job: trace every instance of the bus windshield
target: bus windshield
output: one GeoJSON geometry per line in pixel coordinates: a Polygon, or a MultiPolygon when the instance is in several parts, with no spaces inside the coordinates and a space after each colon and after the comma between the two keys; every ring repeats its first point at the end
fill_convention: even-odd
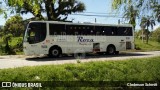
{"type": "Polygon", "coordinates": [[[26,41],[30,43],[31,44],[38,43],[44,41],[46,37],[46,23],[29,23],[28,27],[27,27],[25,35],[26,41]]]}

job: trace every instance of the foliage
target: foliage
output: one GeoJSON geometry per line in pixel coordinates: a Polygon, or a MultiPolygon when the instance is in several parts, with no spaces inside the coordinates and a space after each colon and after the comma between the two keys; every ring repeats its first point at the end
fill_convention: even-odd
{"type": "Polygon", "coordinates": [[[143,35],[146,35],[148,32],[150,35],[151,32],[146,29],[142,29],[142,30],[137,31],[135,35],[136,38],[141,39],[142,39],[143,36],[146,41],[146,36],[143,35]]]}
{"type": "Polygon", "coordinates": [[[77,0],[6,0],[6,1],[8,5],[9,6],[14,8],[12,9],[15,9],[17,13],[23,13],[21,14],[26,13],[24,14],[28,13],[32,13],[34,16],[39,18],[40,19],[44,19],[43,15],[42,14],[42,13],[46,13],[48,20],[66,20],[69,14],[79,12],[81,12],[85,10],[85,5],[81,2],[77,0]]]}
{"type": "Polygon", "coordinates": [[[5,45],[4,50],[6,54],[15,54],[15,53],[12,48],[9,44],[10,41],[11,43],[12,34],[7,34],[2,37],[3,41],[3,42],[5,45]]]}
{"type": "Polygon", "coordinates": [[[160,27],[156,29],[152,34],[153,41],[154,40],[155,40],[160,43],[160,27]]]}
{"type": "Polygon", "coordinates": [[[112,3],[112,8],[115,9],[119,9],[121,5],[126,4],[131,4],[132,0],[113,0],[112,3]]]}
{"type": "Polygon", "coordinates": [[[157,17],[157,21],[160,22],[160,4],[159,3],[155,3],[152,7],[155,14],[155,17],[157,17]]]}
{"type": "Polygon", "coordinates": [[[148,41],[148,44],[143,43],[141,39],[137,39],[136,37],[135,42],[135,47],[136,45],[135,49],[137,50],[146,51],[151,51],[160,50],[160,44],[159,46],[160,43],[156,41],[151,39],[149,43],[148,41]]]}
{"type": "MultiPolygon", "coordinates": [[[[120,10],[121,12],[121,9],[126,8],[130,9],[129,8],[131,7],[127,7],[132,5],[136,8],[139,8],[135,10],[138,10],[139,14],[138,15],[141,19],[141,17],[149,15],[150,16],[155,16],[153,17],[157,18],[158,21],[160,21],[160,4],[159,6],[160,2],[159,0],[113,0],[112,3],[112,8],[116,10],[120,10]],[[151,13],[148,13],[149,12],[151,13]]],[[[125,10],[124,12],[126,12],[125,10]]]]}
{"type": "Polygon", "coordinates": [[[155,21],[151,18],[153,17],[148,17],[150,16],[146,17],[142,17],[141,21],[140,26],[144,28],[147,27],[147,30],[150,25],[152,30],[154,25],[155,25],[155,21]]]}
{"type": "Polygon", "coordinates": [[[125,12],[123,17],[129,20],[129,23],[133,25],[133,26],[135,30],[136,22],[136,18],[139,14],[139,12],[133,5],[129,5],[126,9],[125,7],[125,12]]]}
{"type": "Polygon", "coordinates": [[[3,30],[4,35],[8,34],[12,34],[14,38],[15,37],[18,37],[23,35],[24,30],[24,26],[22,17],[18,15],[16,15],[7,20],[4,27],[4,32],[3,30]]]}
{"type": "Polygon", "coordinates": [[[124,12],[123,17],[127,19],[125,20],[129,20],[129,23],[133,25],[133,26],[135,30],[136,22],[136,17],[138,17],[139,13],[138,9],[133,5],[132,4],[132,0],[113,0],[112,4],[112,8],[115,9],[117,9],[122,10],[118,8],[122,5],[123,6],[124,6],[123,10],[124,8],[124,12]]]}
{"type": "Polygon", "coordinates": [[[12,38],[12,41],[10,42],[13,48],[12,48],[15,53],[16,51],[16,55],[18,52],[22,52],[23,50],[23,38],[21,37],[15,37],[17,38],[12,38]]]}
{"type": "MultiPolygon", "coordinates": [[[[84,63],[74,64],[54,65],[46,65],[40,66],[26,67],[7,69],[1,69],[0,72],[0,81],[15,81],[13,82],[20,81],[53,81],[53,84],[54,85],[56,81],[66,81],[66,83],[72,81],[77,81],[82,82],[81,84],[85,86],[89,85],[84,81],[93,81],[92,86],[96,84],[95,83],[94,81],[109,81],[111,89],[112,90],[119,90],[119,89],[115,89],[113,86],[119,85],[119,88],[127,90],[126,89],[126,82],[129,81],[135,81],[133,82],[140,81],[145,81],[143,82],[150,81],[154,81],[159,83],[160,79],[160,71],[159,67],[160,63],[160,57],[153,57],[151,58],[134,59],[119,61],[100,61],[84,63]],[[124,85],[122,82],[120,86],[118,83],[119,82],[115,83],[114,81],[124,81],[124,85]]],[[[63,88],[59,90],[70,90],[70,88],[68,87],[60,87],[63,88]]],[[[100,86],[98,90],[109,90],[107,89],[102,89],[105,88],[100,86]]],[[[50,90],[50,87],[46,87],[47,90],[50,90]]],[[[39,88],[40,90],[44,90],[44,88],[39,88]]],[[[103,83],[99,83],[96,85],[100,85],[103,83]]],[[[129,90],[132,88],[130,87],[129,86],[129,90]]],[[[54,88],[53,90],[58,90],[54,88]]],[[[141,89],[143,88],[139,89],[137,90],[143,90],[141,89]]],[[[29,89],[33,89],[35,88],[31,88],[29,89]]],[[[78,89],[74,89],[72,90],[76,90],[78,89]]],[[[85,89],[81,89],[79,90],[83,90],[85,89]]],[[[75,85],[74,82],[73,85],[75,85]]]]}
{"type": "Polygon", "coordinates": [[[14,16],[7,20],[4,27],[0,33],[3,40],[3,44],[5,44],[3,48],[3,46],[1,46],[1,51],[2,49],[4,50],[6,54],[16,54],[17,51],[22,51],[22,46],[21,42],[22,44],[22,39],[19,39],[19,42],[18,42],[16,47],[11,45],[12,39],[13,41],[12,37],[19,37],[23,35],[24,29],[23,21],[22,17],[18,16],[20,15],[15,15],[17,16],[14,16]]]}
{"type": "Polygon", "coordinates": [[[146,43],[148,43],[149,35],[148,31],[149,33],[149,27],[150,25],[152,30],[154,25],[155,27],[155,22],[152,18],[148,16],[149,17],[142,17],[140,25],[143,29],[146,28],[147,28],[146,31],[147,29],[146,38],[146,43]]]}
{"type": "MultiPolygon", "coordinates": [[[[21,37],[13,37],[10,33],[10,39],[8,41],[9,50],[5,50],[6,48],[5,49],[6,45],[6,42],[4,42],[5,37],[1,38],[4,40],[0,40],[0,55],[13,54],[23,54],[22,50],[23,50],[22,44],[23,38],[21,37]]],[[[8,36],[8,35],[7,34],[7,36],[8,36]]]]}
{"type": "MultiPolygon", "coordinates": [[[[0,14],[2,14],[3,13],[3,9],[0,7],[0,14]]],[[[1,7],[2,2],[0,0],[0,5],[1,7]]]]}

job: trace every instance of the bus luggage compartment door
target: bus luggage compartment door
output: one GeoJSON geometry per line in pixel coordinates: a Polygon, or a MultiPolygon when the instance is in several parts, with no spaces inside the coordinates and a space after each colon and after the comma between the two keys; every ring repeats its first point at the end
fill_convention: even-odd
{"type": "Polygon", "coordinates": [[[93,43],[93,52],[100,52],[100,43],[93,43]]]}

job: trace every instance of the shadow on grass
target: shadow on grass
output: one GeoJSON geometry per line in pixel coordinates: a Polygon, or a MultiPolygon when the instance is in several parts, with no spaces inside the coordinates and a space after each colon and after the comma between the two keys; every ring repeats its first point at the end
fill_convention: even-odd
{"type": "MultiPolygon", "coordinates": [[[[103,58],[108,58],[117,57],[121,58],[121,57],[136,56],[143,56],[152,55],[150,54],[144,54],[138,53],[134,52],[136,53],[121,53],[117,55],[106,55],[105,53],[100,55],[98,54],[86,54],[86,55],[84,59],[89,59],[100,58],[98,59],[103,58]]],[[[52,58],[47,56],[35,57],[30,58],[26,58],[26,60],[31,61],[51,61],[66,60],[78,60],[78,59],[74,57],[74,53],[73,55],[63,55],[60,57],[56,58],[52,58]]]]}

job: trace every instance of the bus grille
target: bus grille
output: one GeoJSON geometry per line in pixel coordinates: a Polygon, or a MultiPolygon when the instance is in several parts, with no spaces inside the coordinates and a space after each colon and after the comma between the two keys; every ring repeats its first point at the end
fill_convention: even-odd
{"type": "Polygon", "coordinates": [[[131,49],[131,42],[126,42],[126,49],[131,49]]]}

